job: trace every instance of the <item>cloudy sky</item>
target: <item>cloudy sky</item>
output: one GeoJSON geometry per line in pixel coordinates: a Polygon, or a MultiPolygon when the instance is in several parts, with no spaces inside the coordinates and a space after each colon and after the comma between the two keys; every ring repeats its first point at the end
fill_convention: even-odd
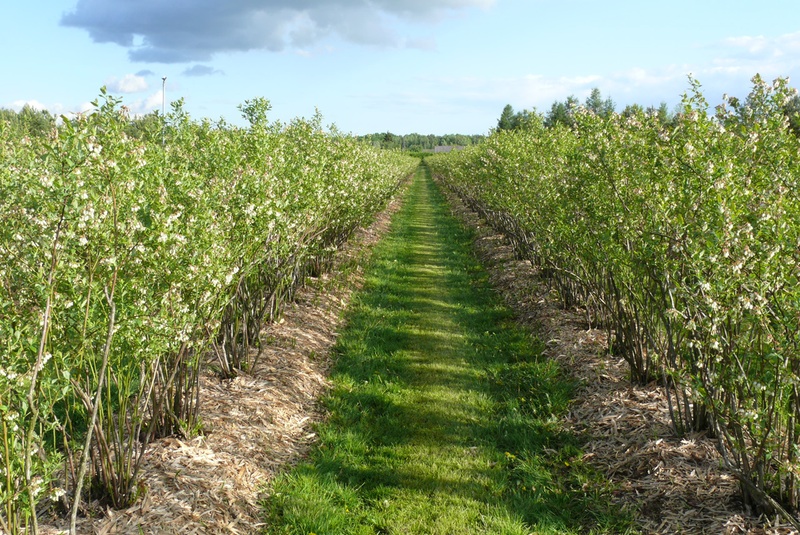
{"type": "Polygon", "coordinates": [[[657,105],[663,101],[674,107],[687,87],[688,73],[699,79],[709,101],[716,102],[723,93],[746,95],[752,75],[759,73],[767,79],[787,75],[795,86],[800,85],[800,8],[795,0],[673,0],[669,2],[556,0],[49,0],[41,2],[5,1],[0,39],[0,107],[18,109],[26,103],[61,114],[85,110],[104,84],[138,114],[161,108],[162,77],[166,76],[166,101],[183,97],[190,115],[241,123],[236,106],[251,97],[267,97],[273,104],[272,118],[286,121],[296,116],[311,116],[318,107],[327,122],[346,132],[486,133],[496,122],[504,105],[546,111],[554,101],[574,95],[583,101],[594,86],[613,99],[620,110],[627,104],[657,105]]]}

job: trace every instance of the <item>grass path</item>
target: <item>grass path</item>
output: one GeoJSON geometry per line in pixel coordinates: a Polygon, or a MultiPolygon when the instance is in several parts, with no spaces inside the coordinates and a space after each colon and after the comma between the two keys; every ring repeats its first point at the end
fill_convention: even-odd
{"type": "Polygon", "coordinates": [[[488,287],[487,276],[470,252],[471,236],[449,216],[444,200],[423,165],[412,184],[404,208],[395,216],[389,236],[376,248],[364,290],[354,299],[336,349],[331,391],[324,401],[330,417],[317,429],[320,439],[308,462],[279,477],[273,484],[266,505],[268,533],[317,534],[496,534],[624,532],[629,522],[609,505],[607,487],[583,464],[576,439],[560,431],[557,415],[566,409],[570,390],[553,365],[540,357],[541,344],[516,326],[510,313],[488,287]]]}

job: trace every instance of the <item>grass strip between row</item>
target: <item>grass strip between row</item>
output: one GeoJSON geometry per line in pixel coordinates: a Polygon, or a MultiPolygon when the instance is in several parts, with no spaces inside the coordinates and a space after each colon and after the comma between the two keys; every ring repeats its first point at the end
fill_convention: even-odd
{"type": "Polygon", "coordinates": [[[584,463],[577,438],[563,431],[558,418],[567,408],[572,388],[553,363],[542,357],[542,343],[519,326],[488,285],[488,276],[471,252],[472,235],[450,216],[444,200],[423,164],[415,177],[402,210],[394,218],[391,232],[375,250],[364,288],[350,306],[346,327],[337,342],[331,392],[322,400],[330,416],[317,428],[320,439],[307,461],[275,479],[265,508],[269,533],[318,534],[622,533],[630,530],[630,518],[610,504],[610,486],[584,463]]]}

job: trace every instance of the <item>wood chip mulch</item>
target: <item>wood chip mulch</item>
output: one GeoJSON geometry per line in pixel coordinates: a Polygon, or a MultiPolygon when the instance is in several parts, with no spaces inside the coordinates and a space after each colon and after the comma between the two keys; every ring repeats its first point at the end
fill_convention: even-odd
{"type": "MultiPolygon", "coordinates": [[[[388,230],[391,216],[402,204],[397,197],[369,228],[359,230],[337,254],[332,270],[298,290],[294,301],[286,306],[281,320],[264,328],[261,335],[266,346],[253,372],[225,381],[210,373],[201,376],[200,414],[205,433],[192,439],[166,438],[152,443],[146,453],[141,472],[147,490],[145,496],[130,508],[119,511],[108,510],[98,518],[80,520],[78,532],[88,534],[250,534],[262,532],[261,514],[266,484],[281,470],[302,459],[316,439],[312,425],[323,417],[317,401],[328,387],[329,352],[336,339],[343,312],[353,291],[362,285],[364,265],[372,247],[388,230]]],[[[40,527],[43,534],[68,533],[66,519],[56,519],[40,527]]]]}
{"type": "Polygon", "coordinates": [[[587,439],[584,459],[611,480],[617,488],[614,497],[621,507],[631,507],[641,532],[649,534],[669,534],[784,535],[797,532],[778,520],[754,517],[744,511],[736,478],[725,471],[713,441],[703,435],[677,436],[672,432],[665,392],[658,384],[640,386],[629,383],[627,363],[609,355],[606,332],[590,328],[583,310],[565,310],[528,260],[518,260],[508,241],[453,195],[448,195],[454,215],[477,231],[476,252],[489,271],[492,283],[516,313],[520,322],[532,329],[546,344],[546,355],[557,360],[580,385],[566,420],[568,429],[587,439]]]}
{"type": "MultiPolygon", "coordinates": [[[[322,417],[317,401],[327,388],[328,357],[351,293],[361,285],[363,260],[389,227],[389,219],[401,204],[396,199],[371,227],[358,233],[337,257],[334,269],[297,292],[296,301],[287,307],[280,322],[266,326],[261,336],[269,342],[254,373],[225,382],[210,374],[201,378],[201,417],[206,433],[193,439],[170,438],[157,441],[148,449],[142,472],[147,491],[143,499],[124,511],[108,511],[99,518],[80,520],[80,534],[249,534],[263,532],[260,515],[265,486],[279,471],[303,458],[315,440],[312,424],[322,417]]],[[[492,282],[522,322],[546,341],[547,353],[582,384],[567,416],[567,427],[587,439],[584,458],[608,477],[617,487],[614,497],[621,507],[633,507],[641,532],[651,534],[696,533],[739,535],[784,535],[795,532],[774,519],[755,518],[743,511],[735,478],[721,469],[719,457],[712,441],[702,435],[677,437],[672,433],[664,394],[658,385],[634,386],[626,379],[626,363],[608,356],[605,332],[589,328],[580,310],[564,310],[528,262],[517,259],[507,241],[451,195],[452,212],[477,231],[476,251],[491,274],[492,282]]],[[[39,527],[44,534],[66,533],[66,524],[63,519],[39,527]]]]}

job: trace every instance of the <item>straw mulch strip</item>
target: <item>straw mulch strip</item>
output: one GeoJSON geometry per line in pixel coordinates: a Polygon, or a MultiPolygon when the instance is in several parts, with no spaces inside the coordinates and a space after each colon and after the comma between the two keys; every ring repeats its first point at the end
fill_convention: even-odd
{"type": "MultiPolygon", "coordinates": [[[[153,442],[147,450],[141,473],[147,490],[144,498],[126,510],[105,512],[102,518],[80,520],[79,532],[102,534],[252,534],[262,531],[261,516],[264,487],[278,471],[302,458],[315,440],[312,424],[322,417],[317,401],[328,385],[326,377],[329,364],[329,351],[335,341],[343,312],[353,291],[361,285],[363,266],[372,247],[388,230],[391,215],[401,206],[396,198],[369,228],[360,230],[337,254],[331,271],[298,291],[294,302],[287,305],[279,322],[264,327],[261,337],[267,345],[253,373],[225,381],[208,372],[201,377],[200,415],[205,434],[191,439],[168,438],[153,442]]],[[[49,525],[42,533],[65,533],[65,525],[49,525]]]]}
{"type": "Polygon", "coordinates": [[[606,333],[590,327],[582,310],[565,310],[528,261],[517,259],[508,241],[453,195],[449,195],[453,212],[467,225],[477,230],[476,252],[490,272],[492,283],[516,312],[519,319],[546,342],[546,354],[560,362],[564,370],[576,379],[580,385],[566,420],[567,428],[586,439],[584,458],[616,485],[614,500],[622,507],[631,507],[642,532],[650,534],[699,533],[739,535],[787,534],[796,532],[774,520],[755,518],[743,510],[736,479],[721,468],[721,462],[713,441],[703,435],[676,437],[671,427],[665,392],[657,383],[644,386],[633,385],[627,380],[628,369],[626,363],[609,355],[606,333]]]}

